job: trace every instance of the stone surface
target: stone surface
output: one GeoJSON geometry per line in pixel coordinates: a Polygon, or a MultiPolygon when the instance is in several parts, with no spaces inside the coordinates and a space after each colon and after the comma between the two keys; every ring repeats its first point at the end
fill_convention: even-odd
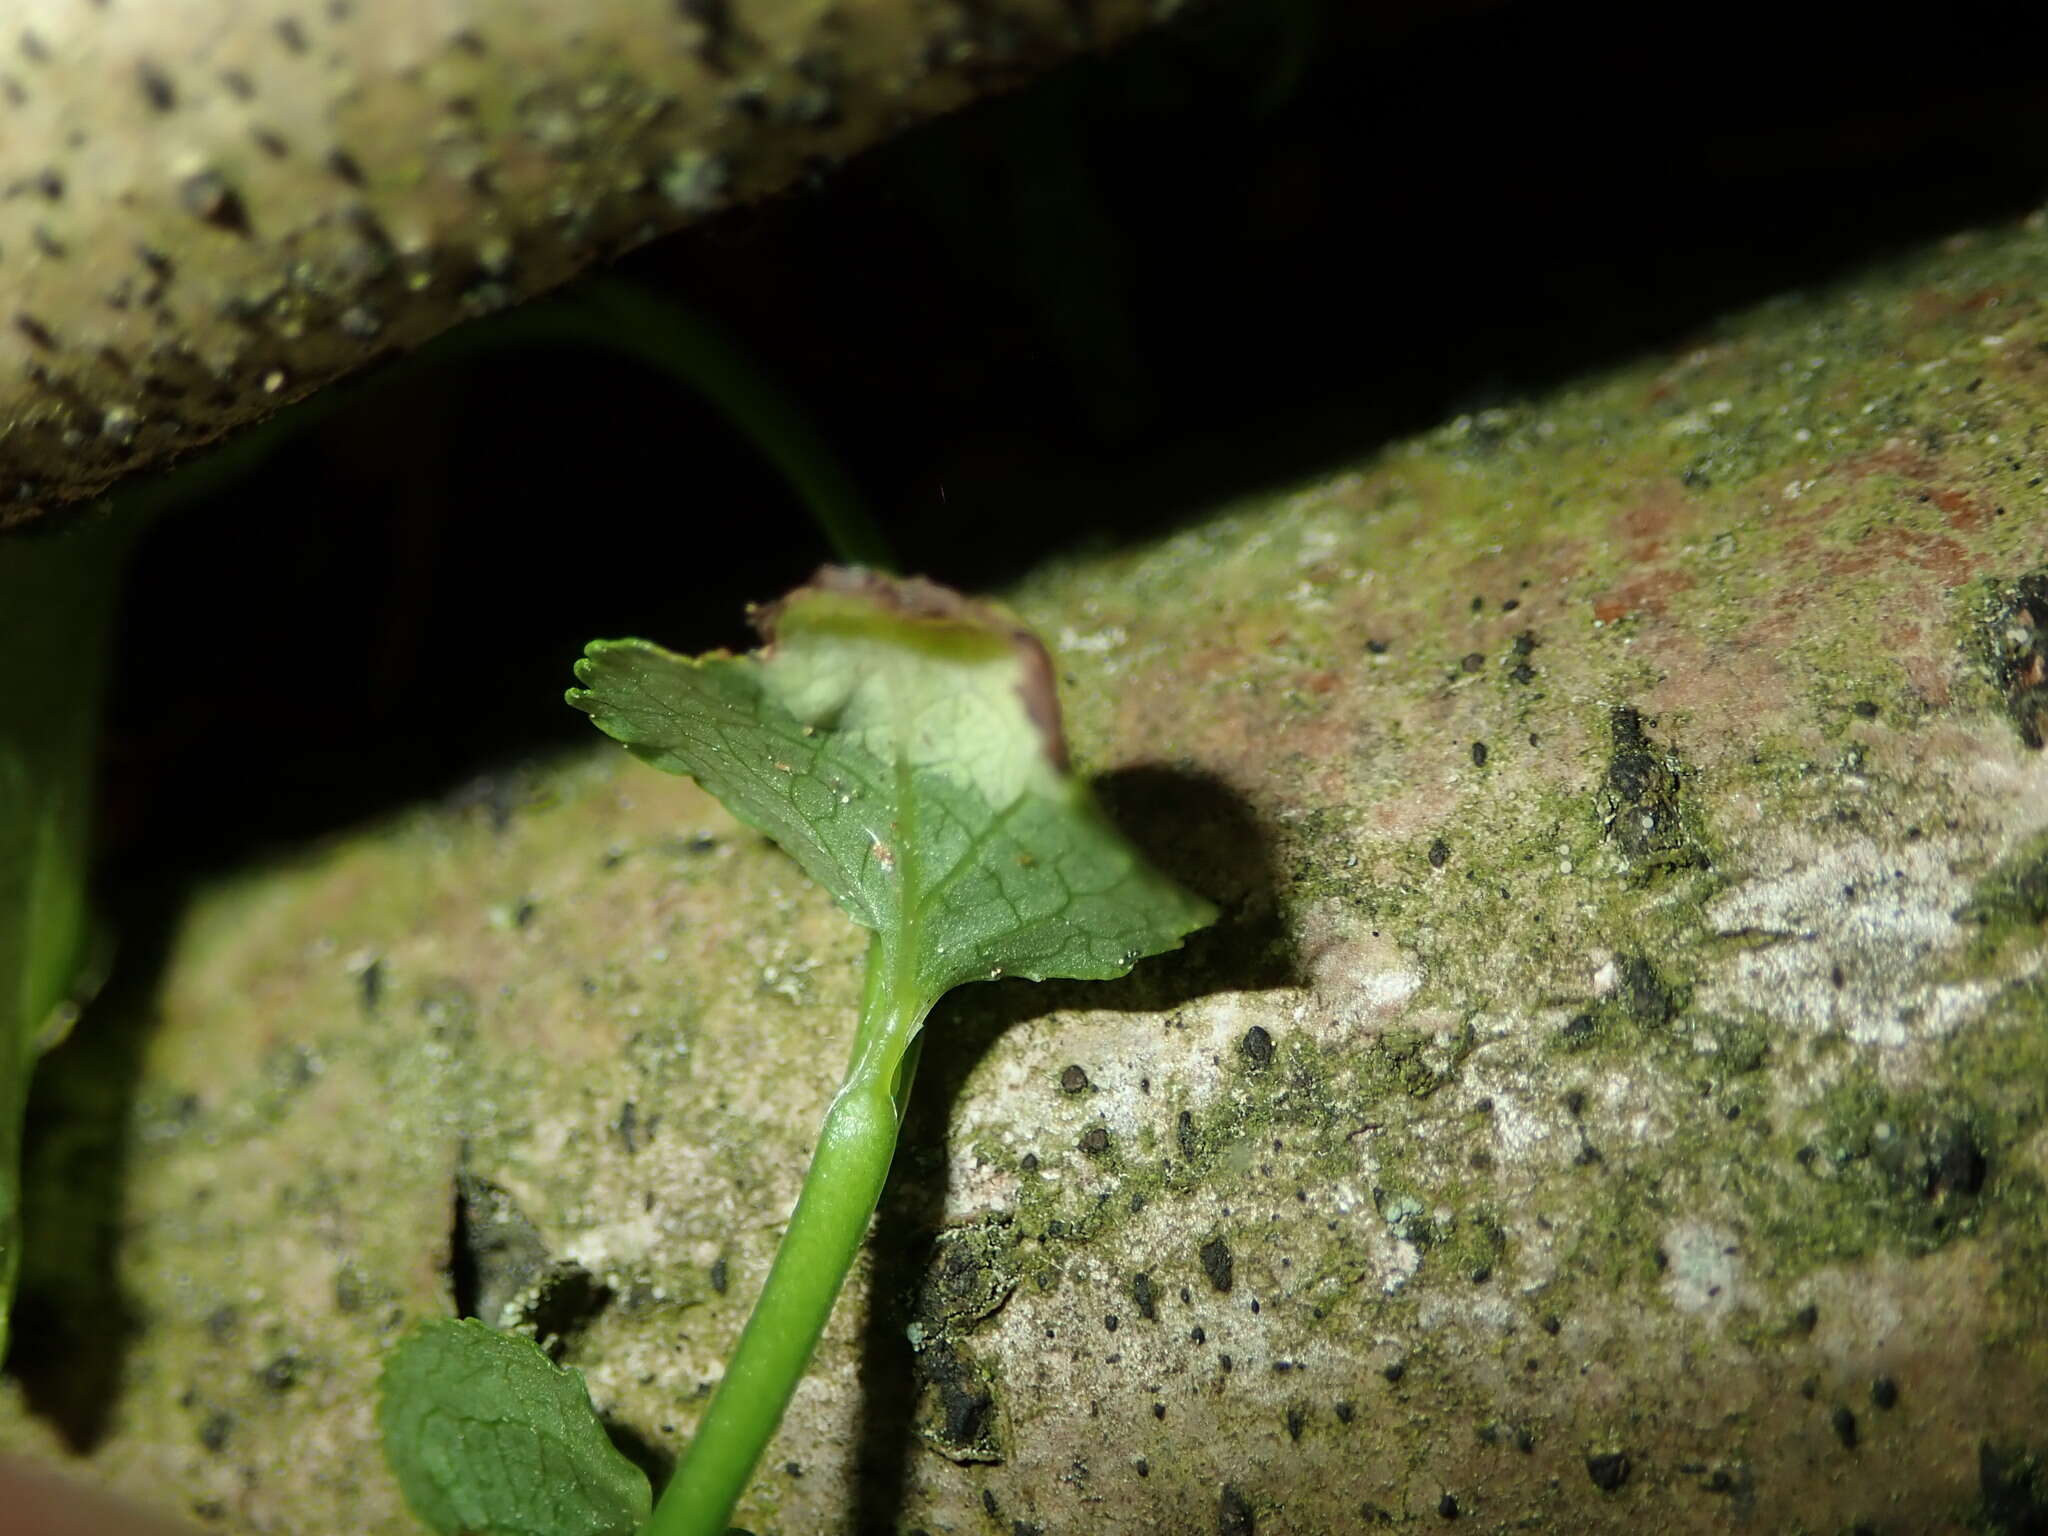
{"type": "Polygon", "coordinates": [[[999,10],[882,0],[546,0],[306,0],[154,0],[142,7],[27,0],[10,7],[0,70],[0,282],[0,528],[101,490],[117,476],[191,450],[367,363],[533,294],[666,230],[769,193],[925,118],[1147,26],[1175,8],[1164,0],[1015,0],[999,10]]]}
{"type": "MultiPolygon", "coordinates": [[[[935,1016],[912,1130],[873,1245],[740,1519],[750,1531],[1338,1532],[1414,1523],[1580,1531],[2036,1529],[2048,1508],[2048,933],[2048,766],[2040,742],[2048,345],[2039,224],[1953,242],[1822,295],[1777,301],[1673,353],[1397,444],[1346,472],[1217,514],[1156,546],[1046,567],[1010,597],[1060,654],[1074,744],[1135,836],[1227,911],[1221,927],[1119,984],[975,987],[935,1016]]],[[[450,1308],[456,1285],[559,1338],[601,1406],[657,1466],[682,1444],[763,1274],[847,1040],[861,939],[785,860],[698,795],[596,744],[203,891],[168,942],[159,989],[93,1022],[136,1046],[117,1273],[136,1325],[107,1380],[86,1472],[231,1531],[407,1531],[369,1435],[376,1354],[413,1317],[450,1308]]],[[[51,1108],[89,1102],[85,1028],[50,1069],[51,1108]]],[[[0,1406],[5,1436],[58,1449],[17,1396],[0,1406]]]]}

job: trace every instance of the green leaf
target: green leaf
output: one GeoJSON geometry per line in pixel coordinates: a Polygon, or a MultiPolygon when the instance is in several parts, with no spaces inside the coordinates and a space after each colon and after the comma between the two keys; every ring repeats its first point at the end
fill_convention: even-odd
{"type": "Polygon", "coordinates": [[[443,1536],[628,1536],[646,1519],[652,1503],[647,1477],[613,1447],[598,1420],[579,1372],[554,1365],[530,1339],[496,1332],[475,1318],[424,1323],[401,1341],[383,1366],[378,1417],[387,1460],[416,1516],[443,1536]]]}
{"type": "Polygon", "coordinates": [[[592,643],[568,700],[651,765],[693,777],[736,816],[774,838],[860,922],[889,941],[926,1004],[961,982],[1004,975],[1106,980],[1213,920],[1214,908],[1157,873],[1108,821],[1068,768],[1050,660],[1040,642],[1012,616],[927,582],[832,568],[754,618],[766,644],[756,653],[685,658],[638,639],[592,643]]]}

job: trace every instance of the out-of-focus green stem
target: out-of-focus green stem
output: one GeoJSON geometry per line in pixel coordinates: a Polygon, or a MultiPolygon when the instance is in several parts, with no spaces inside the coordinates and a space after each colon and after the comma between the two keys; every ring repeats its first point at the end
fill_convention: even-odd
{"type": "Polygon", "coordinates": [[[27,1087],[38,1054],[62,1029],[77,992],[88,949],[87,870],[94,784],[94,751],[119,572],[137,520],[94,511],[72,520],[62,531],[0,537],[0,1354],[4,1354],[7,1324],[21,1256],[19,1160],[27,1087]]]}

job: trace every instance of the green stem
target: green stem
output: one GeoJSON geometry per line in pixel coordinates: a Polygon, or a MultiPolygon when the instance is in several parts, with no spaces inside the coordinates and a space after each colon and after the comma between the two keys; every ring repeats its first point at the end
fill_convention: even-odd
{"type": "Polygon", "coordinates": [[[68,1005],[75,1001],[88,952],[87,867],[94,781],[94,753],[112,607],[135,520],[89,511],[60,532],[0,537],[0,1355],[5,1355],[7,1320],[21,1259],[19,1164],[27,1087],[38,1053],[61,1031],[68,1005]]]}
{"type": "Polygon", "coordinates": [[[878,935],[869,950],[860,1024],[848,1073],[828,1109],[804,1185],[760,1297],[681,1464],[640,1536],[724,1536],[731,1515],[810,1360],[843,1283],[860,1249],[892,1162],[916,1053],[912,1048],[928,1005],[907,1002],[915,993],[890,946],[878,935]]]}

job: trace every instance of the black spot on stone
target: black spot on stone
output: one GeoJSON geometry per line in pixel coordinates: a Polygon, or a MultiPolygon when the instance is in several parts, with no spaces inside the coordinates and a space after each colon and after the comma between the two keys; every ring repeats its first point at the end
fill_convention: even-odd
{"type": "Polygon", "coordinates": [[[1617,978],[1615,1002],[1631,1020],[1644,1027],[1659,1028],[1668,1024],[1684,1007],[1686,999],[1664,983],[1650,960],[1642,954],[1626,954],[1616,960],[1617,978]]]}
{"type": "Polygon", "coordinates": [[[1110,1138],[1106,1128],[1098,1126],[1091,1128],[1083,1134],[1078,1143],[1079,1149],[1085,1154],[1091,1156],[1100,1156],[1108,1152],[1110,1145],[1110,1138]]]}
{"type": "Polygon", "coordinates": [[[566,1341],[585,1329],[613,1300],[612,1290],[579,1264],[557,1264],[544,1274],[523,1314],[540,1342],[566,1341]]]}
{"type": "Polygon", "coordinates": [[[1366,650],[1370,655],[1378,656],[1387,654],[1389,649],[1388,642],[1376,639],[1368,639],[1365,643],[1366,650]]]}
{"type": "Polygon", "coordinates": [[[1391,1362],[1382,1368],[1381,1375],[1389,1384],[1398,1384],[1404,1379],[1407,1369],[1406,1361],[1398,1359],[1391,1362]]]}
{"type": "Polygon", "coordinates": [[[336,1309],[345,1314],[359,1312],[370,1299],[370,1293],[361,1276],[351,1267],[345,1266],[337,1271],[333,1284],[333,1298],[336,1309]]]}
{"type": "Polygon", "coordinates": [[[1155,1289],[1148,1273],[1138,1272],[1133,1277],[1131,1284],[1131,1295],[1141,1317],[1148,1321],[1156,1321],[1157,1313],[1155,1289]]]}
{"type": "Polygon", "coordinates": [[[281,43],[292,53],[304,53],[308,46],[308,40],[303,26],[297,19],[290,17],[280,17],[274,24],[274,30],[281,43]]]}
{"type": "Polygon", "coordinates": [[[1285,1414],[1285,1424],[1290,1440],[1298,1442],[1305,1428],[1307,1420],[1306,1411],[1299,1407],[1289,1407],[1285,1414]]]}
{"type": "Polygon", "coordinates": [[[1195,1128],[1191,1111],[1183,1110],[1178,1113],[1176,1124],[1176,1140],[1183,1157],[1192,1160],[1200,1152],[1200,1138],[1195,1128]]]}
{"type": "Polygon", "coordinates": [[[1486,765],[1489,757],[1489,749],[1486,743],[1482,741],[1475,741],[1471,744],[1470,753],[1472,762],[1475,766],[1482,767],[1486,765]]]}
{"type": "Polygon", "coordinates": [[[66,186],[64,176],[53,167],[45,167],[38,171],[31,180],[34,189],[47,200],[54,203],[62,200],[66,186]]]}
{"type": "Polygon", "coordinates": [[[324,167],[335,177],[353,187],[363,187],[366,183],[366,176],[359,162],[345,150],[337,147],[329,150],[323,160],[324,167]]]}
{"type": "Polygon", "coordinates": [[[623,1102],[613,1125],[628,1156],[636,1156],[640,1143],[641,1131],[636,1101],[630,1099],[623,1102]]]}
{"type": "Polygon", "coordinates": [[[1035,1173],[1040,1165],[1039,1160],[1036,1154],[1027,1152],[1019,1161],[1020,1171],[1027,1173],[1035,1173]]]}
{"type": "Polygon", "coordinates": [[[1871,1387],[1871,1401],[1877,1409],[1888,1411],[1895,1407],[1899,1398],[1899,1389],[1895,1380],[1887,1375],[1880,1375],[1873,1380],[1871,1387]]]}
{"type": "Polygon", "coordinates": [[[55,350],[57,344],[54,335],[41,321],[25,313],[17,313],[13,320],[16,330],[33,345],[43,350],[55,350]]]}
{"type": "Polygon", "coordinates": [[[297,1355],[289,1350],[272,1357],[258,1373],[258,1380],[265,1389],[274,1393],[283,1393],[296,1384],[299,1378],[302,1363],[297,1355]]]}
{"type": "Polygon", "coordinates": [[[1553,1337],[1557,1336],[1561,1330],[1561,1320],[1554,1314],[1545,1316],[1542,1320],[1540,1326],[1545,1333],[1553,1337]]]}
{"type": "Polygon", "coordinates": [[[1568,1113],[1574,1118],[1582,1117],[1585,1108],[1587,1096],[1583,1090],[1574,1089],[1567,1092],[1563,1101],[1568,1113]]]}
{"type": "Polygon", "coordinates": [[[1830,1425],[1837,1438],[1845,1449],[1855,1450],[1859,1439],[1858,1423],[1854,1413],[1846,1405],[1835,1407],[1830,1417],[1830,1425]]]}
{"type": "Polygon", "coordinates": [[[1480,652],[1471,652],[1462,657],[1460,663],[1460,669],[1467,674],[1476,674],[1482,670],[1485,664],[1485,655],[1480,652]]]}
{"type": "Polygon", "coordinates": [[[1262,1069],[1271,1063],[1274,1053],[1274,1046],[1270,1034],[1263,1026],[1254,1025],[1245,1032],[1239,1043],[1240,1054],[1253,1069],[1262,1069]]]}
{"type": "Polygon", "coordinates": [[[1592,1013],[1582,1012],[1571,1017],[1559,1031],[1558,1040],[1569,1049],[1581,1049],[1592,1042],[1597,1032],[1597,1021],[1592,1013]]]}
{"type": "Polygon", "coordinates": [[[1432,868],[1441,869],[1446,866],[1450,853],[1449,844],[1440,837],[1432,840],[1428,850],[1428,860],[1432,868]]]}
{"type": "Polygon", "coordinates": [[[727,1293],[730,1281],[729,1263],[725,1257],[721,1256],[713,1261],[708,1270],[708,1282],[714,1294],[722,1296],[727,1293]]]}
{"type": "Polygon", "coordinates": [[[145,59],[137,65],[137,83],[148,107],[162,114],[173,110],[176,104],[176,91],[170,78],[160,67],[145,59]]]}
{"type": "Polygon", "coordinates": [[[994,1404],[992,1396],[978,1384],[954,1376],[939,1383],[946,1438],[950,1444],[965,1446],[976,1444],[984,1436],[994,1404]]]}
{"type": "Polygon", "coordinates": [[[1213,1289],[1220,1293],[1230,1293],[1234,1283],[1234,1256],[1227,1242],[1219,1237],[1204,1243],[1199,1250],[1199,1262],[1213,1289]]]}
{"type": "Polygon", "coordinates": [[[1794,1313],[1790,1323],[1793,1331],[1803,1336],[1811,1335],[1817,1326],[1820,1311],[1816,1305],[1809,1303],[1794,1313]]]}
{"type": "Polygon", "coordinates": [[[1234,1485],[1226,1483],[1220,1495],[1216,1528],[1218,1536],[1256,1536],[1256,1516],[1249,1502],[1234,1485]]]}
{"type": "Polygon", "coordinates": [[[1691,843],[1684,826],[1680,803],[1681,780],[1668,752],[1655,751],[1639,710],[1623,705],[1610,713],[1611,752],[1599,799],[1603,824],[1608,835],[1633,859],[1661,868],[1700,867],[1707,861],[1691,843]]]}
{"type": "Polygon", "coordinates": [[[1105,1330],[1112,1333],[1117,1331],[1120,1325],[1119,1315],[1113,1314],[1105,1314],[1103,1321],[1105,1330]]]}
{"type": "Polygon", "coordinates": [[[1865,699],[1856,701],[1852,706],[1852,713],[1858,718],[1866,721],[1875,719],[1879,713],[1879,705],[1874,701],[1865,699]]]}
{"type": "Polygon", "coordinates": [[[1612,1493],[1622,1487],[1629,1480],[1631,1465],[1628,1455],[1622,1452],[1608,1452],[1588,1456],[1585,1463],[1588,1477],[1600,1491],[1612,1493]]]}
{"type": "Polygon", "coordinates": [[[1079,1064],[1070,1064],[1063,1069],[1060,1078],[1060,1085],[1063,1091],[1073,1095],[1084,1092],[1090,1087],[1090,1080],[1085,1070],[1079,1064]]]}
{"type": "Polygon", "coordinates": [[[178,184],[179,203],[187,213],[218,229],[245,236],[251,232],[246,207],[239,195],[216,170],[204,170],[187,176],[178,184]]]}
{"type": "Polygon", "coordinates": [[[224,1411],[215,1411],[208,1414],[201,1424],[198,1433],[199,1444],[210,1453],[219,1454],[226,1447],[233,1425],[232,1416],[224,1411]]]}
{"type": "Polygon", "coordinates": [[[1149,1477],[1149,1463],[1145,1457],[1137,1457],[1133,1464],[1136,1475],[1142,1478],[1149,1477]]]}
{"type": "Polygon", "coordinates": [[[1934,1135],[1930,1148],[1926,1194],[1930,1200],[1949,1195],[1973,1197],[1981,1192],[1988,1172],[1988,1159],[1968,1125],[1957,1122],[1940,1128],[1934,1135]]]}
{"type": "Polygon", "coordinates": [[[2003,695],[2006,711],[2025,745],[2038,751],[2048,737],[2048,570],[2038,570],[2021,577],[1995,599],[1981,621],[1979,647],[1989,665],[1993,682],[2003,695]]]}
{"type": "Polygon", "coordinates": [[[1437,1512],[1440,1517],[1446,1520],[1454,1520],[1459,1518],[1461,1512],[1458,1501],[1453,1494],[1446,1492],[1440,1498],[1437,1505],[1437,1512]]]}

